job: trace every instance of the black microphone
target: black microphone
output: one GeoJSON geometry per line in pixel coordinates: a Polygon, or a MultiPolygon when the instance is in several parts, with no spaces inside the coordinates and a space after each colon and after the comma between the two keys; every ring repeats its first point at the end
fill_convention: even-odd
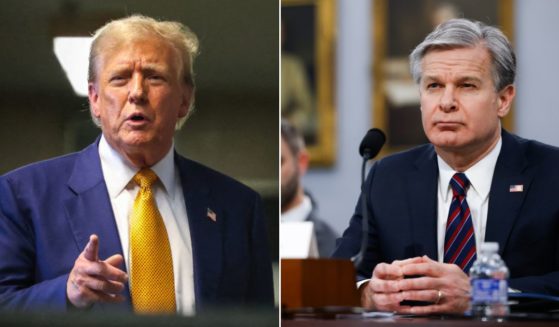
{"type": "Polygon", "coordinates": [[[365,170],[367,161],[375,157],[380,151],[386,140],[384,132],[377,128],[372,128],[365,135],[359,147],[359,153],[363,159],[361,174],[361,197],[360,197],[362,213],[362,240],[361,247],[358,253],[354,256],[351,259],[357,271],[359,265],[361,264],[368,244],[368,214],[366,206],[365,181],[365,170]]]}
{"type": "Polygon", "coordinates": [[[366,134],[360,144],[359,149],[359,154],[364,160],[368,160],[374,158],[380,151],[385,142],[386,138],[384,132],[377,128],[371,128],[366,134]]]}

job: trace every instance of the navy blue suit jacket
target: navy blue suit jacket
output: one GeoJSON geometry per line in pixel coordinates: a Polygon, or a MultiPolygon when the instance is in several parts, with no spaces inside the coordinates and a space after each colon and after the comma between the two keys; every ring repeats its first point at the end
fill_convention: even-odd
{"type": "MultiPolygon", "coordinates": [[[[96,142],[80,152],[23,167],[0,177],[0,306],[15,309],[44,309],[67,310],[66,285],[69,273],[91,234],[98,234],[100,242],[99,258],[104,259],[114,254],[122,254],[122,248],[107,190],[103,177],[96,142]]],[[[247,187],[224,175],[175,154],[175,161],[180,173],[192,242],[196,306],[197,312],[215,306],[273,305],[273,286],[265,223],[259,195],[247,187]],[[216,222],[207,218],[208,207],[217,214],[216,222]]],[[[127,300],[120,304],[98,304],[95,308],[132,310],[128,287],[124,293],[127,300]]]]}
{"type": "MultiPolygon", "coordinates": [[[[559,149],[534,141],[526,140],[502,131],[502,146],[495,169],[490,191],[485,241],[499,243],[501,255],[510,270],[509,286],[524,291],[559,295],[559,181],[559,149]],[[523,185],[523,192],[510,192],[510,185],[523,185]]],[[[425,255],[437,261],[437,194],[438,172],[436,154],[432,145],[424,145],[406,152],[387,157],[376,162],[369,174],[365,186],[367,209],[370,216],[368,248],[362,265],[358,269],[359,279],[370,278],[374,267],[379,263],[425,255]]],[[[339,240],[334,257],[349,258],[359,250],[361,242],[361,208],[358,204],[349,226],[339,240]]]]}

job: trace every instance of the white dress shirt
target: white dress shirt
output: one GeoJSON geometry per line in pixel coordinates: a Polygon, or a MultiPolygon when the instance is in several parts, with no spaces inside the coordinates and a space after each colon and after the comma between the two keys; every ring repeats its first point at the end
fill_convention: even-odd
{"type": "MultiPolygon", "coordinates": [[[[154,184],[153,191],[157,205],[167,230],[172,255],[177,313],[192,316],[195,312],[195,299],[193,273],[193,260],[191,240],[183,191],[178,170],[174,162],[174,143],[165,157],[150,168],[157,174],[159,181],[154,184]]],[[[139,169],[128,164],[117,151],[112,148],[103,136],[100,141],[99,148],[102,170],[109,195],[119,234],[127,270],[130,271],[129,260],[130,256],[129,239],[129,218],[139,187],[132,179],[139,169]]]]}
{"type": "Polygon", "coordinates": [[[306,195],[304,195],[303,201],[298,205],[296,207],[292,208],[281,214],[281,222],[304,222],[312,211],[312,203],[310,198],[306,195]]]}
{"type": "MultiPolygon", "coordinates": [[[[466,175],[470,182],[470,186],[466,194],[466,200],[470,209],[475,236],[477,255],[479,255],[480,247],[485,238],[489,199],[489,193],[496,164],[502,145],[501,137],[498,142],[492,150],[482,159],[463,173],[466,175]]],[[[437,156],[439,173],[438,188],[438,219],[437,224],[438,228],[437,232],[438,238],[438,254],[439,262],[443,262],[444,256],[444,243],[447,223],[450,206],[452,199],[452,190],[450,184],[450,180],[456,172],[439,156],[437,156]]]]}

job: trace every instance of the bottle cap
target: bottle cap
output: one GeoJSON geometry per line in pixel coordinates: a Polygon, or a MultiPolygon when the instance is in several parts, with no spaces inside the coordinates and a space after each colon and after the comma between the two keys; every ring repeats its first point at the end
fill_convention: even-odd
{"type": "Polygon", "coordinates": [[[481,244],[481,251],[493,252],[497,252],[499,249],[499,244],[496,242],[485,242],[481,244]]]}

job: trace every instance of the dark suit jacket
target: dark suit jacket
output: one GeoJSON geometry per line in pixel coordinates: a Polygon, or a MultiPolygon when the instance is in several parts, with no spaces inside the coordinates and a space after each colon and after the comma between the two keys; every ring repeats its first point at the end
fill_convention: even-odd
{"type": "MultiPolygon", "coordinates": [[[[538,292],[559,295],[559,190],[559,149],[541,143],[520,138],[503,131],[502,136],[502,147],[497,161],[491,186],[485,238],[486,242],[498,242],[500,246],[499,252],[510,270],[509,287],[528,292],[538,292]],[[510,192],[510,185],[523,185],[523,192],[510,192]]],[[[425,145],[378,161],[371,170],[366,181],[367,207],[370,217],[369,245],[363,263],[358,270],[361,279],[369,278],[377,263],[425,255],[433,259],[438,259],[437,242],[437,194],[438,172],[436,154],[432,145],[425,145]]],[[[359,250],[361,238],[361,207],[358,205],[347,229],[339,241],[334,257],[349,258],[359,250]]]]}
{"type": "MultiPolygon", "coordinates": [[[[87,243],[90,234],[98,234],[100,242],[99,258],[104,259],[114,254],[122,253],[121,244],[107,190],[102,174],[97,142],[80,152],[23,167],[0,177],[0,306],[13,309],[43,309],[66,310],[66,284],[69,273],[75,261],[87,243]]],[[[273,306],[273,286],[266,231],[260,198],[254,191],[226,176],[176,154],[175,161],[180,173],[192,241],[196,306],[198,312],[210,307],[230,304],[234,306],[253,305],[273,306]],[[215,222],[207,218],[208,207],[218,215],[215,222]]],[[[128,298],[126,302],[118,305],[100,304],[95,306],[107,309],[132,309],[128,287],[123,294],[128,298]]]]}

